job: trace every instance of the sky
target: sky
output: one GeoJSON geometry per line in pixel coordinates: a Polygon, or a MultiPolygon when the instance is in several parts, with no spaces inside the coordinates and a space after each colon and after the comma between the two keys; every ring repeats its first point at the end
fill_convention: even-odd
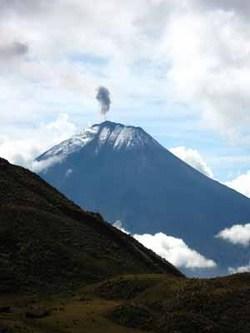
{"type": "Polygon", "coordinates": [[[15,163],[29,167],[31,161],[46,149],[80,131],[87,126],[103,121],[96,95],[99,86],[107,87],[110,92],[111,106],[106,116],[109,120],[142,127],[168,149],[209,176],[237,189],[250,197],[250,24],[249,20],[250,4],[244,0],[125,0],[53,0],[0,0],[0,155],[15,163]]]}

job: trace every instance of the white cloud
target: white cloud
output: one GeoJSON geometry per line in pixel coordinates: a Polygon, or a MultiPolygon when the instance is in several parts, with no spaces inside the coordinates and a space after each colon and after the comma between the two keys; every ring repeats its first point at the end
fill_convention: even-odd
{"type": "MultiPolygon", "coordinates": [[[[180,268],[197,269],[208,269],[216,267],[216,263],[212,260],[206,258],[200,254],[196,251],[192,249],[181,239],[170,236],[160,232],[155,234],[136,234],[132,235],[134,238],[147,248],[148,248],[174,265],[180,268]]],[[[128,234],[128,231],[123,227],[122,222],[118,219],[113,225],[120,230],[128,234]]]]}
{"type": "Polygon", "coordinates": [[[122,221],[118,220],[112,225],[123,232],[127,234],[129,234],[129,233],[123,226],[122,221]]]}
{"type": "Polygon", "coordinates": [[[224,10],[237,12],[244,16],[249,14],[250,12],[250,3],[244,0],[213,0],[207,1],[195,0],[197,4],[198,4],[203,7],[201,8],[213,10],[224,10]]]}
{"type": "Polygon", "coordinates": [[[246,173],[239,176],[232,180],[225,183],[228,187],[230,187],[235,190],[250,198],[250,171],[247,171],[246,173]]]}
{"type": "Polygon", "coordinates": [[[250,123],[249,109],[250,107],[250,96],[247,87],[249,83],[250,64],[248,54],[250,46],[249,41],[250,31],[250,27],[237,12],[233,11],[221,10],[216,9],[208,11],[200,10],[194,6],[185,11],[185,13],[180,11],[173,15],[168,27],[168,32],[166,36],[166,47],[171,59],[171,67],[167,77],[172,83],[173,91],[179,100],[199,106],[201,110],[204,110],[203,117],[206,125],[216,129],[234,138],[243,133],[250,123]]]}
{"type": "MultiPolygon", "coordinates": [[[[30,163],[27,167],[32,171],[38,173],[42,171],[46,171],[47,169],[55,164],[60,163],[63,161],[63,156],[54,156],[45,160],[39,161],[30,161],[30,163]]],[[[66,177],[70,175],[71,174],[66,173],[66,177]]]]}
{"type": "MultiPolygon", "coordinates": [[[[249,49],[250,23],[241,15],[250,7],[240,3],[222,1],[218,2],[213,1],[206,6],[202,0],[186,0],[178,2],[171,0],[145,0],[118,2],[114,0],[105,1],[97,0],[94,6],[88,0],[66,0],[44,1],[40,4],[25,0],[21,5],[16,1],[5,1],[1,3],[2,18],[0,25],[1,36],[7,45],[29,45],[28,59],[23,59],[23,64],[18,72],[15,67],[15,76],[19,73],[28,79],[31,85],[36,81],[43,84],[44,75],[48,77],[46,84],[58,92],[75,84],[93,87],[92,83],[104,79],[117,93],[119,100],[133,94],[145,99],[149,93],[166,97],[194,105],[206,120],[206,124],[227,133],[236,134],[250,124],[249,108],[250,98],[248,90],[250,73],[249,49]],[[141,82],[141,74],[137,75],[133,65],[141,61],[153,70],[148,70],[144,65],[143,86],[141,82]],[[80,60],[77,67],[71,60],[77,56],[80,60]],[[154,79],[158,68],[161,75],[154,79]],[[102,66],[97,66],[99,60],[104,61],[102,66]]],[[[87,94],[82,90],[82,96],[87,94]]]]}
{"type": "Polygon", "coordinates": [[[156,253],[170,262],[174,265],[178,267],[193,269],[200,268],[214,268],[217,264],[212,260],[208,259],[203,256],[196,251],[192,249],[181,239],[170,236],[160,232],[153,235],[149,234],[137,235],[132,236],[146,247],[152,250],[156,253]]]}
{"type": "Polygon", "coordinates": [[[172,153],[202,173],[211,178],[213,178],[213,173],[206,162],[204,160],[200,153],[197,150],[188,148],[181,146],[177,147],[176,147],[169,149],[172,153]]]}
{"type": "Polygon", "coordinates": [[[219,232],[216,236],[218,238],[220,238],[229,242],[233,244],[238,244],[246,247],[250,245],[250,224],[240,225],[239,223],[238,225],[234,225],[230,228],[227,228],[219,232]]]}
{"type": "MultiPolygon", "coordinates": [[[[8,125],[8,141],[16,141],[15,132],[17,127],[26,122],[30,122],[30,131],[26,133],[27,137],[31,137],[33,124],[43,121],[47,123],[52,115],[56,117],[62,110],[70,114],[76,123],[83,117],[93,120],[97,106],[94,96],[96,87],[103,84],[110,89],[114,98],[112,102],[113,109],[131,121],[141,119],[152,114],[152,110],[148,105],[147,100],[162,101],[175,105],[183,102],[191,113],[204,120],[203,124],[231,137],[240,137],[242,142],[249,143],[248,129],[250,124],[250,96],[249,92],[250,74],[249,52],[250,48],[250,24],[246,17],[249,12],[249,5],[242,1],[220,1],[186,0],[180,1],[168,0],[108,1],[96,0],[94,5],[88,0],[20,1],[0,1],[0,101],[1,105],[0,118],[1,134],[8,125]]],[[[162,108],[156,116],[161,120],[165,113],[172,114],[171,108],[162,108]]],[[[202,168],[207,175],[211,170],[202,168]]],[[[43,135],[40,140],[47,140],[43,135]]]]}
{"type": "MultiPolygon", "coordinates": [[[[60,114],[56,120],[44,124],[40,124],[36,127],[35,127],[27,133],[25,129],[20,128],[22,129],[17,133],[17,137],[12,139],[7,136],[0,136],[0,156],[7,159],[12,163],[21,165],[32,169],[37,171],[43,166],[33,162],[33,159],[50,147],[55,144],[65,139],[74,134],[75,134],[76,128],[75,124],[70,121],[67,114],[60,114]]],[[[48,161],[45,163],[51,163],[54,161],[48,161]]]]}
{"type": "Polygon", "coordinates": [[[228,272],[232,274],[239,273],[250,272],[250,261],[249,264],[245,266],[241,266],[236,268],[230,267],[229,267],[228,271],[230,271],[228,272]]]}

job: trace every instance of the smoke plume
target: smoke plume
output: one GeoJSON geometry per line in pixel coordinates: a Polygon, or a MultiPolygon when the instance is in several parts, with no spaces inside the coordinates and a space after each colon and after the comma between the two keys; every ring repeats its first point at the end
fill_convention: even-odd
{"type": "Polygon", "coordinates": [[[110,97],[110,93],[108,89],[102,86],[98,88],[96,98],[100,104],[101,108],[100,110],[101,114],[105,115],[109,110],[110,108],[111,101],[110,97]]]}

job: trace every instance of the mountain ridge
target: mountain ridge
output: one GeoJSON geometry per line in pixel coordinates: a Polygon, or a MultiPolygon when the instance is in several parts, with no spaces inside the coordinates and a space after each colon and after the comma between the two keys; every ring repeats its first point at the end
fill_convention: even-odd
{"type": "Polygon", "coordinates": [[[65,290],[92,282],[102,280],[106,277],[119,275],[125,272],[136,273],[154,272],[174,274],[176,276],[184,276],[175,267],[144,247],[134,239],[104,221],[100,215],[82,210],[53,188],[38,176],[23,168],[15,166],[0,158],[0,269],[1,273],[0,280],[0,291],[4,293],[9,291],[16,292],[31,290],[54,292],[65,290]]]}

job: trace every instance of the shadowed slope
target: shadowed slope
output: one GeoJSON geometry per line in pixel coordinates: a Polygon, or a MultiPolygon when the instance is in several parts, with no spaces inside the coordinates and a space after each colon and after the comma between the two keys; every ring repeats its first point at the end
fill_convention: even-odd
{"type": "Polygon", "coordinates": [[[101,280],[107,277],[125,273],[163,272],[177,276],[181,276],[180,272],[173,266],[160,258],[129,236],[124,234],[107,223],[103,221],[102,217],[82,210],[46,183],[38,176],[22,168],[11,165],[6,160],[0,159],[0,292],[16,292],[30,289],[51,291],[53,292],[70,288],[75,288],[77,285],[101,280]]]}

